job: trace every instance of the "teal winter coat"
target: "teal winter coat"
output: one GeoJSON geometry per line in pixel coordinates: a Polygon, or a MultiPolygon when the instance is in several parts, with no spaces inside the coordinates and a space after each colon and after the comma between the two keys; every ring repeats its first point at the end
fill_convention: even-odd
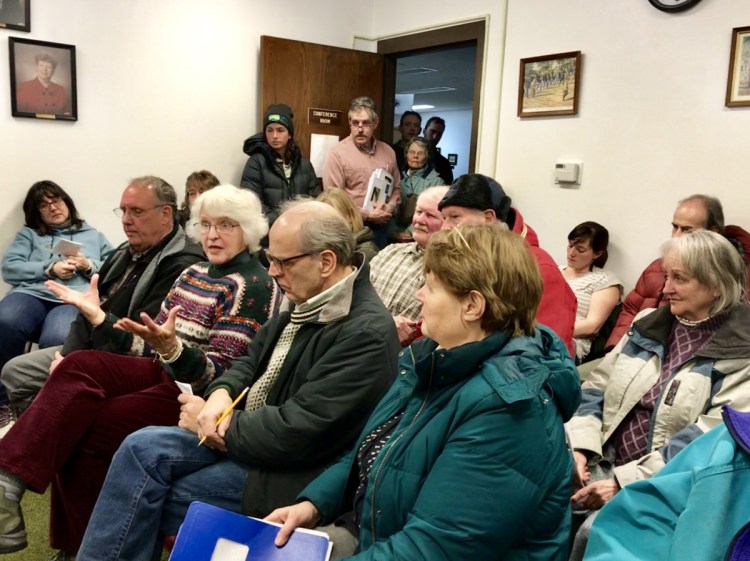
{"type": "Polygon", "coordinates": [[[663,561],[745,561],[750,558],[750,413],[735,411],[727,406],[722,410],[725,422],[693,441],[652,478],[637,481],[623,488],[601,511],[594,522],[586,551],[585,561],[637,561],[648,559],[663,561]]]}
{"type": "MultiPolygon", "coordinates": [[[[562,342],[547,327],[539,326],[534,337],[514,337],[496,332],[481,341],[446,350],[437,348],[436,342],[424,338],[401,352],[398,379],[373,412],[357,442],[402,410],[403,416],[372,466],[360,517],[360,545],[354,560],[529,560],[550,561],[567,559],[572,462],[565,440],[563,424],[574,412],[580,399],[580,383],[575,366],[562,342]]],[[[323,523],[329,523],[352,508],[358,473],[355,462],[357,447],[307,486],[299,496],[312,501],[323,515],[323,523]]]]}

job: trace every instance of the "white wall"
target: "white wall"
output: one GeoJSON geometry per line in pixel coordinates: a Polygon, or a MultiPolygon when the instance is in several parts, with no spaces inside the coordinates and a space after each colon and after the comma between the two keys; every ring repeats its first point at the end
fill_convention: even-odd
{"type": "Polygon", "coordinates": [[[732,27],[750,26],[750,3],[745,0],[705,0],[687,12],[671,15],[657,11],[645,0],[607,3],[599,0],[510,0],[500,121],[497,176],[541,238],[542,244],[562,264],[567,232],[582,220],[595,220],[609,228],[611,236],[610,266],[631,288],[643,268],[658,255],[658,247],[670,234],[670,221],[677,200],[695,192],[717,195],[723,202],[727,221],[750,229],[750,158],[746,133],[750,128],[750,108],[728,109],[724,105],[732,27]],[[516,117],[519,58],[578,50],[583,53],[579,116],[525,119],[516,117]],[[583,161],[583,181],[579,189],[560,189],[553,184],[554,162],[566,159],[583,161]]]}
{"type": "MultiPolygon", "coordinates": [[[[749,156],[744,135],[750,128],[750,108],[728,109],[723,104],[732,27],[750,25],[750,3],[745,0],[705,0],[687,12],[671,16],[653,9],[646,0],[614,3],[597,0],[466,0],[462,2],[435,0],[429,7],[390,0],[254,0],[215,0],[211,3],[195,0],[99,0],[33,0],[32,34],[0,30],[0,36],[15,36],[77,45],[79,122],[55,123],[10,117],[9,87],[0,88],[0,161],[4,204],[0,208],[0,252],[4,251],[21,222],[20,203],[32,181],[53,178],[71,192],[85,217],[115,242],[124,239],[111,212],[128,178],[146,173],[160,174],[181,190],[185,177],[196,168],[209,167],[224,181],[237,181],[243,165],[242,140],[257,129],[259,36],[266,34],[345,47],[352,46],[354,36],[376,39],[483,18],[488,22],[480,109],[477,170],[500,179],[556,260],[563,262],[566,233],[581,220],[598,220],[612,233],[612,266],[630,286],[669,233],[669,223],[676,200],[695,191],[715,194],[723,200],[728,221],[750,228],[749,156]],[[584,54],[579,116],[520,120],[515,114],[519,58],[580,49],[584,54]],[[559,159],[583,160],[583,184],[573,191],[556,188],[552,180],[554,164],[559,159]]],[[[0,75],[8,76],[8,52],[0,57],[0,75]]]]}
{"type": "Polygon", "coordinates": [[[372,0],[317,0],[314,4],[299,0],[158,0],[65,0],[33,0],[31,34],[0,30],[0,76],[9,76],[6,35],[76,45],[79,121],[72,123],[10,117],[10,91],[7,85],[0,88],[0,164],[3,203],[0,207],[0,254],[4,252],[23,221],[20,203],[32,182],[47,178],[58,182],[71,194],[84,217],[116,243],[125,239],[111,209],[116,207],[129,178],[149,173],[165,177],[183,196],[185,176],[196,169],[209,168],[224,182],[238,182],[245,157],[241,150],[243,140],[258,129],[258,60],[260,36],[265,34],[350,48],[353,33],[369,34],[372,0]]]}

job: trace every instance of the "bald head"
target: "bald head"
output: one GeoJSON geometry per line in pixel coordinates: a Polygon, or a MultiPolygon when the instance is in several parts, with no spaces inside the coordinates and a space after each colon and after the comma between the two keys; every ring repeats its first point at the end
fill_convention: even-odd
{"type": "Polygon", "coordinates": [[[278,227],[295,236],[301,253],[314,253],[326,250],[332,250],[336,256],[339,265],[347,266],[351,265],[355,246],[355,242],[349,225],[339,212],[329,205],[318,201],[294,201],[284,207],[282,213],[274,224],[274,228],[278,223],[278,227]]]}

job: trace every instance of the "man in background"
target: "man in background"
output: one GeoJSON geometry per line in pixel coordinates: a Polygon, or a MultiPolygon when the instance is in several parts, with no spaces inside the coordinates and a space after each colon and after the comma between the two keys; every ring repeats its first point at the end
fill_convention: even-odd
{"type": "Polygon", "coordinates": [[[453,184],[453,174],[452,167],[446,158],[438,151],[437,146],[441,139],[446,127],[444,119],[433,115],[427,122],[424,128],[424,136],[430,145],[431,155],[435,170],[442,178],[447,186],[453,184]]]}
{"type": "Polygon", "coordinates": [[[391,244],[376,255],[371,262],[370,278],[377,293],[394,319],[401,345],[407,347],[418,334],[418,321],[421,310],[421,304],[415,297],[415,293],[425,282],[423,266],[425,248],[432,234],[442,228],[443,220],[438,204],[448,191],[448,186],[436,186],[428,188],[419,195],[412,220],[413,242],[391,244]]]}
{"type": "Polygon", "coordinates": [[[376,139],[374,133],[379,123],[374,101],[368,97],[358,97],[351,101],[348,115],[351,134],[340,142],[329,152],[324,166],[323,189],[340,188],[345,190],[359,210],[365,223],[373,231],[375,243],[381,248],[387,244],[387,226],[401,200],[400,173],[395,153],[389,145],[376,139]],[[394,177],[391,198],[385,204],[377,205],[370,211],[363,208],[370,178],[376,169],[382,169],[394,177]]]}
{"type": "MultiPolygon", "coordinates": [[[[103,310],[108,314],[104,322],[112,322],[121,317],[127,317],[140,322],[140,313],[145,312],[151,317],[156,317],[163,301],[175,280],[185,268],[205,258],[201,247],[189,239],[176,220],[177,203],[175,190],[165,180],[152,176],[144,176],[131,181],[124,191],[115,214],[120,217],[127,241],[114,250],[103,264],[99,272],[98,292],[103,310]]],[[[9,395],[12,408],[17,415],[28,407],[52,371],[65,355],[77,350],[91,349],[105,351],[109,350],[109,340],[93,325],[79,313],[74,321],[62,347],[51,347],[30,352],[12,359],[3,367],[1,377],[9,395]]]]}
{"type": "Polygon", "coordinates": [[[399,131],[401,136],[400,140],[392,145],[394,151],[397,159],[398,167],[399,171],[403,171],[407,169],[407,165],[405,151],[407,142],[419,135],[422,129],[421,124],[422,120],[421,116],[418,112],[409,110],[404,112],[400,118],[399,131]]]}

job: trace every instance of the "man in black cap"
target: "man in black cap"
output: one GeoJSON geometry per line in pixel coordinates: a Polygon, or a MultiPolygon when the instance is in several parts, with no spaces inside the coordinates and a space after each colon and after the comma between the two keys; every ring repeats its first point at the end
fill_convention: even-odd
{"type": "MultiPolygon", "coordinates": [[[[293,110],[286,104],[273,104],[268,107],[263,119],[263,130],[245,140],[243,150],[249,157],[242,174],[240,186],[252,190],[261,200],[263,211],[271,225],[275,222],[283,202],[298,196],[316,197],[320,191],[319,184],[313,167],[310,161],[302,157],[299,149],[293,141],[294,131],[293,110]]],[[[267,238],[261,244],[267,247],[267,238]]]]}
{"type": "Polygon", "coordinates": [[[573,333],[577,304],[575,295],[550,255],[540,247],[536,232],[525,223],[519,211],[511,206],[511,198],[506,195],[500,184],[491,178],[480,174],[469,174],[460,177],[440,202],[439,207],[443,215],[443,229],[451,229],[459,225],[466,225],[499,222],[503,223],[513,232],[521,236],[528,242],[530,250],[538,262],[544,285],[544,290],[537,314],[537,321],[549,327],[557,333],[574,357],[573,333]]]}

